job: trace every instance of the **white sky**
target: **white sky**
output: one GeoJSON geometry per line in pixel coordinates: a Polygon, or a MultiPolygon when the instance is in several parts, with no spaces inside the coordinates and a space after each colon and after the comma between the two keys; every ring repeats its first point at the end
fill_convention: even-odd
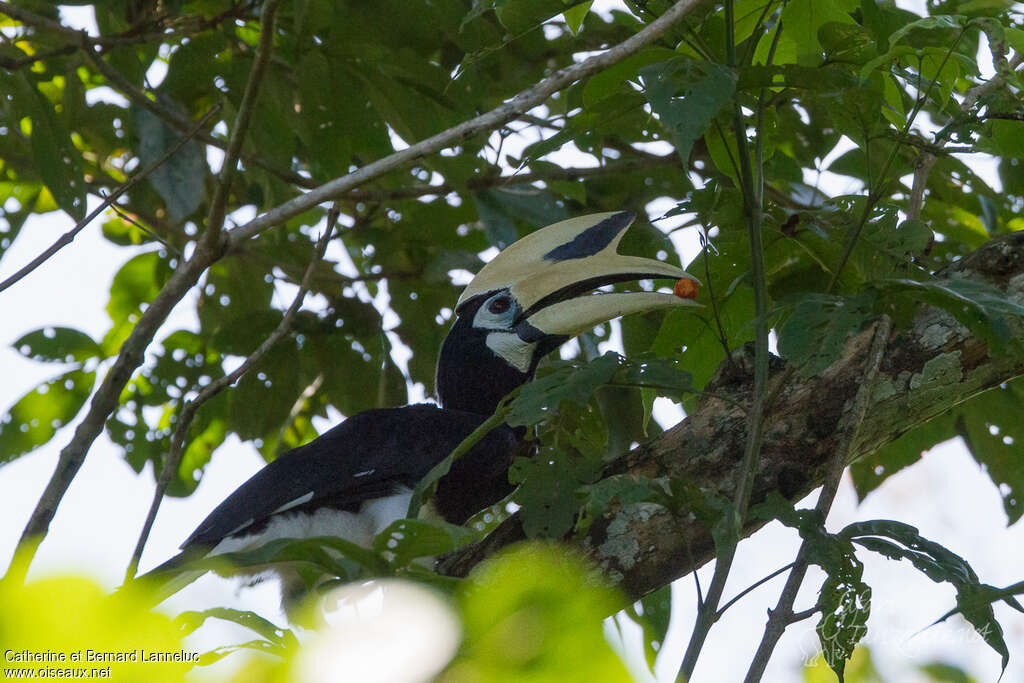
{"type": "MultiPolygon", "coordinates": [[[[891,517],[917,526],[924,535],[970,560],[983,581],[1000,586],[1024,579],[1024,524],[1007,529],[998,492],[959,442],[949,442],[926,454],[922,461],[891,478],[858,507],[849,481],[844,483],[828,523],[834,530],[854,520],[891,517]]],[[[0,385],[0,412],[42,381],[60,373],[60,366],[31,362],[10,347],[23,333],[49,325],[77,327],[99,338],[109,326],[103,309],[112,275],[135,251],[112,246],[99,235],[99,220],[42,267],[0,297],[0,319],[9,321],[0,332],[0,364],[6,380],[0,385]]],[[[110,588],[119,584],[155,487],[149,467],[137,477],[105,436],[97,440],[57,514],[33,566],[33,576],[68,570],[88,574],[110,588]]],[[[868,639],[878,664],[891,681],[925,680],[912,672],[915,664],[938,658],[963,665],[981,680],[997,680],[999,656],[977,640],[960,618],[914,635],[953,605],[952,589],[934,584],[906,564],[896,564],[865,553],[866,577],[874,592],[868,639]]],[[[224,497],[263,465],[255,449],[232,439],[218,451],[195,494],[186,500],[165,499],[141,565],[144,570],[170,557],[203,517],[224,497]]],[[[780,576],[733,607],[712,631],[696,672],[695,681],[741,680],[761,634],[766,608],[773,606],[784,579],[780,576]]],[[[0,469],[0,566],[6,566],[21,531],[56,463],[57,452],[70,440],[72,428],[65,428],[46,446],[0,469]]],[[[773,523],[741,545],[725,598],[792,560],[797,548],[796,534],[773,523]]],[[[209,577],[198,582],[184,599],[171,604],[175,608],[226,605],[255,609],[282,624],[275,587],[265,585],[236,594],[229,583],[209,577]]],[[[6,277],[53,242],[71,223],[67,216],[53,214],[30,222],[0,264],[0,278],[6,277]]],[[[801,659],[818,651],[813,619],[788,629],[763,680],[797,681],[801,659]]],[[[659,679],[672,681],[693,619],[693,580],[687,576],[673,588],[678,597],[673,629],[658,668],[659,679]]],[[[997,605],[1012,655],[1005,681],[1024,680],[1024,616],[997,605]]],[[[227,626],[209,630],[201,642],[208,647],[250,637],[246,632],[227,626]]],[[[197,328],[191,303],[180,305],[157,338],[181,327],[197,328]]],[[[797,608],[811,605],[822,576],[811,571],[797,608]]],[[[700,572],[703,586],[710,580],[710,565],[700,572]]],[[[979,170],[991,178],[991,166],[979,170]]]]}

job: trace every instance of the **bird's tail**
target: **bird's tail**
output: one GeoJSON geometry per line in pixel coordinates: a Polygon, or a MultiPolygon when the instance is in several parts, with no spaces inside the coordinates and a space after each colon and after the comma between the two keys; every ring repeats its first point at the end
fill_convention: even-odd
{"type": "Polygon", "coordinates": [[[152,598],[151,606],[157,605],[186,587],[213,568],[206,563],[198,563],[206,557],[206,551],[201,549],[187,549],[153,569],[127,582],[122,588],[130,584],[134,586],[141,586],[146,594],[152,598]]]}

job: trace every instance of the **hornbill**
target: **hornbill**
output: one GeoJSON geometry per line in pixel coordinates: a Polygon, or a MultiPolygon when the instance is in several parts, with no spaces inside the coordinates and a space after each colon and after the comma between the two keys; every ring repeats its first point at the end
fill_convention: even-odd
{"type": "MultiPolygon", "coordinates": [[[[618,255],[616,247],[635,216],[627,211],[575,217],[546,227],[510,245],[482,268],[462,293],[455,309],[456,319],[440,350],[436,379],[439,407],[428,404],[365,411],[350,417],[311,442],[287,452],[263,468],[218,505],[183,544],[181,554],[151,572],[154,576],[175,569],[189,559],[256,547],[274,539],[335,536],[365,545],[390,524],[406,515],[412,490],[423,476],[494,412],[502,397],[531,379],[541,359],[568,339],[600,323],[625,314],[695,304],[691,300],[659,292],[595,292],[605,285],[626,281],[657,278],[696,280],[676,266],[650,259],[618,255]]],[[[456,462],[438,483],[431,511],[449,523],[463,524],[471,515],[501,500],[512,491],[507,472],[522,432],[502,424],[456,462]]],[[[285,568],[273,568],[285,577],[285,568]]]]}

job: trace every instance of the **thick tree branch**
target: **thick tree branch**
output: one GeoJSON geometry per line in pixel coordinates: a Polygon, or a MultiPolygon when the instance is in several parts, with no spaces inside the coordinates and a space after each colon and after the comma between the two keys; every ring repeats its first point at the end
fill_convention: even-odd
{"type": "MultiPolygon", "coordinates": [[[[847,453],[846,464],[872,452],[921,423],[990,388],[1024,374],[1024,355],[996,354],[945,311],[921,305],[912,326],[894,333],[885,349],[863,419],[847,453]]],[[[821,486],[843,435],[838,426],[849,423],[875,333],[871,327],[849,338],[841,358],[819,375],[804,382],[789,382],[777,392],[765,416],[765,439],[753,494],[755,502],[774,490],[795,501],[821,486]]],[[[614,462],[606,474],[628,474],[638,477],[677,477],[724,497],[731,499],[750,419],[743,407],[750,404],[752,357],[737,351],[733,370],[725,363],[706,389],[707,397],[699,408],[680,424],[614,462]]],[[[713,558],[714,546],[708,525],[650,502],[610,508],[582,537],[572,539],[631,597],[638,597],[667,584],[713,558]]],[[[991,242],[947,269],[941,277],[978,279],[1000,287],[1017,303],[1024,305],[1024,233],[1014,233],[991,242]]],[[[442,572],[464,576],[474,565],[498,549],[524,537],[516,515],[483,541],[442,560],[442,572]]],[[[774,367],[767,390],[775,393],[784,368],[774,367]]],[[[1017,320],[1010,332],[1014,339],[1024,338],[1024,322],[1017,320]]],[[[754,533],[764,522],[747,522],[743,535],[754,533]]]]}
{"type": "MultiPolygon", "coordinates": [[[[316,206],[425,155],[456,144],[463,139],[501,126],[527,110],[542,103],[554,93],[580,79],[588,77],[632,55],[661,36],[686,13],[700,4],[703,0],[680,0],[660,17],[626,40],[603,53],[562,69],[493,110],[323,185],[267,212],[250,222],[223,234],[213,249],[204,243],[199,244],[190,259],[182,263],[140,318],[91,401],[85,416],[77,427],[70,443],[61,451],[56,468],[23,532],[19,543],[26,561],[8,571],[8,579],[21,580],[59,505],[91,446],[118,405],[121,392],[143,360],[145,352],[159,328],[174,307],[198,281],[205,270],[235,246],[316,206]]],[[[93,62],[99,70],[115,72],[96,57],[93,62]]]]}

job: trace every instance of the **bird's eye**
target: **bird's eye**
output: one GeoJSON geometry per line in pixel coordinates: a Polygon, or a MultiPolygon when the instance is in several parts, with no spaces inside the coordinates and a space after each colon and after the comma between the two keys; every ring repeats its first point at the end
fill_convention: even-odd
{"type": "Polygon", "coordinates": [[[501,314],[507,312],[511,305],[509,298],[502,296],[491,301],[488,305],[488,311],[493,314],[501,314]]]}

